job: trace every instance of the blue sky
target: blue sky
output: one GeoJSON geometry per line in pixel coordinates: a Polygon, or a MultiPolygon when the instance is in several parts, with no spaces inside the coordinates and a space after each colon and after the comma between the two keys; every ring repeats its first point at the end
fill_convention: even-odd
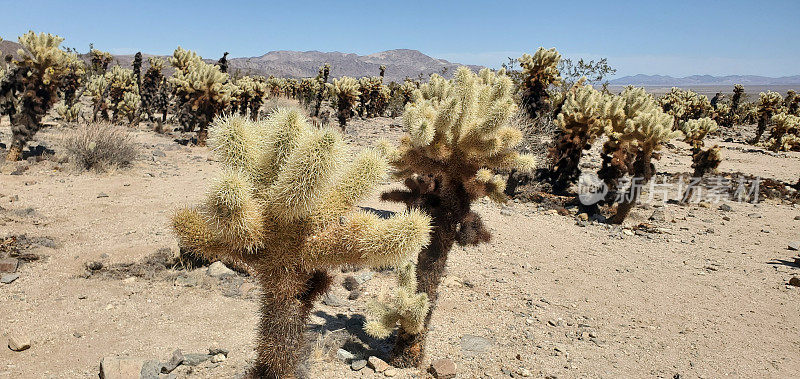
{"type": "Polygon", "coordinates": [[[204,57],[215,58],[228,51],[234,56],[257,56],[272,50],[312,50],[349,52],[365,54],[396,48],[417,49],[429,55],[461,63],[497,66],[511,57],[534,51],[538,46],[557,47],[565,57],[608,58],[610,64],[618,69],[618,76],[641,73],[685,76],[693,74],[747,74],[777,76],[800,74],[800,44],[797,19],[800,14],[800,0],[770,1],[700,1],[665,0],[617,1],[612,4],[599,0],[493,2],[465,1],[280,1],[140,1],[136,2],[98,1],[1,1],[0,37],[11,40],[30,29],[55,33],[66,38],[65,45],[85,51],[91,41],[97,48],[117,53],[145,52],[159,54],[168,54],[178,45],[198,51],[204,57]]]}

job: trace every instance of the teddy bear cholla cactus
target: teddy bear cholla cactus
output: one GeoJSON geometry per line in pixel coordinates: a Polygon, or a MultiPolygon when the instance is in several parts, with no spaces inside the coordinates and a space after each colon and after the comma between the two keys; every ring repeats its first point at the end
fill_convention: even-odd
{"type": "Polygon", "coordinates": [[[761,137],[766,129],[768,124],[771,120],[772,116],[781,112],[782,108],[783,99],[781,95],[775,92],[767,91],[766,93],[762,92],[759,95],[759,100],[756,106],[758,121],[756,134],[750,142],[752,144],[756,144],[760,141],[761,137]]]}
{"type": "Polygon", "coordinates": [[[557,124],[561,129],[561,134],[556,145],[549,154],[553,160],[553,188],[557,191],[563,191],[573,182],[577,179],[580,173],[579,162],[583,151],[589,148],[596,138],[603,133],[606,100],[606,96],[587,85],[573,87],[568,94],[557,119],[557,124]]]}
{"type": "Polygon", "coordinates": [[[159,112],[162,113],[162,122],[165,120],[168,102],[167,92],[165,79],[162,73],[164,62],[161,58],[153,57],[148,58],[149,65],[142,79],[141,89],[140,93],[142,110],[146,113],[150,121],[154,121],[154,114],[159,112]]]}
{"type": "Polygon", "coordinates": [[[781,151],[800,150],[800,117],[786,113],[780,113],[771,117],[771,121],[773,125],[770,138],[760,145],[762,145],[774,151],[781,151]]]}
{"type": "Polygon", "coordinates": [[[710,102],[706,96],[698,94],[690,90],[683,90],[674,86],[670,91],[661,98],[659,102],[665,112],[673,116],[676,126],[683,122],[693,119],[698,119],[706,116],[713,110],[710,102]]]}
{"type": "Polygon", "coordinates": [[[555,48],[547,49],[540,47],[533,55],[525,54],[521,57],[518,60],[522,68],[522,75],[523,81],[521,85],[522,106],[531,118],[536,118],[551,107],[547,90],[549,86],[561,84],[562,79],[557,67],[562,57],[555,48]]]}
{"type": "Polygon", "coordinates": [[[112,122],[118,121],[119,117],[126,117],[130,119],[133,104],[138,104],[139,90],[133,70],[120,67],[121,66],[113,66],[110,72],[106,74],[108,85],[109,106],[112,111],[112,122]],[[134,97],[128,94],[134,94],[137,100],[134,100],[134,97]]]}
{"type": "Polygon", "coordinates": [[[371,301],[368,305],[368,311],[372,319],[366,323],[364,328],[367,333],[375,338],[384,339],[388,338],[399,325],[405,334],[416,335],[422,332],[425,325],[425,319],[430,308],[427,293],[417,293],[416,266],[411,262],[407,262],[397,271],[398,284],[393,297],[384,301],[371,301]]]}
{"type": "Polygon", "coordinates": [[[267,84],[263,77],[255,77],[245,76],[235,81],[237,89],[235,98],[236,98],[234,111],[238,111],[241,115],[246,115],[249,110],[251,120],[257,120],[260,108],[267,94],[268,88],[267,84]]]}
{"type": "Polygon", "coordinates": [[[195,60],[188,65],[185,71],[177,71],[168,81],[174,88],[180,109],[180,120],[186,131],[191,131],[197,128],[197,145],[204,145],[207,137],[207,128],[211,121],[225,110],[233,99],[232,94],[235,90],[234,84],[230,83],[228,74],[222,73],[217,66],[195,60]]]}
{"type": "Polygon", "coordinates": [[[99,115],[104,120],[109,120],[108,110],[109,108],[107,100],[108,88],[108,81],[105,75],[93,75],[87,84],[86,89],[91,99],[93,108],[92,113],[92,120],[97,123],[99,115]]]}
{"type": "Polygon", "coordinates": [[[397,177],[403,179],[407,188],[384,193],[381,199],[405,203],[409,209],[421,209],[433,217],[433,232],[430,245],[420,251],[416,272],[418,290],[427,294],[430,304],[421,333],[412,334],[405,330],[400,330],[395,341],[392,363],[397,366],[418,366],[422,361],[426,334],[437,298],[439,282],[443,274],[449,252],[454,244],[472,245],[489,240],[489,234],[479,216],[470,210],[470,203],[485,196],[498,201],[505,200],[503,179],[492,170],[516,168],[527,173],[533,170],[535,162],[532,156],[519,154],[514,148],[521,140],[521,132],[509,126],[508,122],[516,107],[512,98],[513,84],[507,76],[483,69],[478,76],[464,66],[456,71],[453,79],[448,81],[434,77],[414,94],[415,100],[407,106],[402,121],[408,133],[401,139],[398,149],[390,154],[390,162],[395,168],[397,177]]]}
{"type": "Polygon", "coordinates": [[[184,49],[179,46],[173,51],[173,56],[169,58],[170,64],[179,71],[183,72],[184,74],[188,72],[189,69],[192,64],[202,63],[202,58],[193,51],[184,49]]]}
{"type": "Polygon", "coordinates": [[[260,329],[255,366],[251,372],[252,377],[283,378],[292,377],[298,360],[307,318],[317,297],[326,292],[330,282],[328,269],[344,264],[376,266],[395,265],[419,251],[429,240],[430,218],[415,210],[383,219],[377,215],[353,207],[385,177],[386,159],[378,150],[364,150],[353,159],[346,159],[344,142],[335,130],[312,128],[298,110],[279,108],[264,121],[254,122],[240,116],[217,118],[210,132],[210,143],[224,165],[224,171],[210,189],[207,200],[198,207],[180,210],[173,218],[173,225],[182,246],[210,258],[239,261],[251,268],[263,289],[260,329]]]}
{"type": "Polygon", "coordinates": [[[681,126],[681,130],[684,135],[684,141],[691,146],[693,161],[692,168],[694,168],[693,177],[699,178],[710,172],[715,171],[721,162],[720,150],[719,146],[714,146],[703,151],[705,137],[709,134],[715,133],[718,129],[717,123],[710,118],[702,118],[700,119],[685,121],[681,126]]]}
{"type": "Polygon", "coordinates": [[[336,101],[337,119],[342,129],[346,126],[347,121],[354,115],[354,109],[359,100],[361,93],[359,90],[359,81],[353,78],[344,76],[346,77],[335,78],[332,83],[327,83],[326,88],[331,97],[336,101]]]}
{"type": "Polygon", "coordinates": [[[75,58],[58,47],[64,38],[46,33],[37,34],[31,31],[17,39],[23,48],[18,50],[18,59],[14,61],[0,81],[0,115],[9,115],[11,123],[12,139],[6,158],[7,161],[15,161],[19,159],[25,145],[42,126],[41,120],[57,101],[62,79],[69,69],[69,65],[75,58]]]}

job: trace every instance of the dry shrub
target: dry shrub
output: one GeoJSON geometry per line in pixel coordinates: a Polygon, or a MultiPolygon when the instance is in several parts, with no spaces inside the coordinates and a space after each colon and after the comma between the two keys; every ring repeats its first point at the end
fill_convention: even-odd
{"type": "Polygon", "coordinates": [[[138,154],[138,147],[126,129],[109,123],[88,123],[80,126],[65,138],[65,149],[70,160],[78,167],[86,170],[105,171],[117,168],[128,167],[138,154]]]}
{"type": "Polygon", "coordinates": [[[552,115],[548,112],[541,116],[534,119],[530,118],[524,110],[518,110],[512,117],[509,122],[511,127],[521,130],[523,134],[523,140],[519,147],[520,152],[536,155],[540,162],[545,162],[548,151],[552,145],[556,135],[558,128],[555,124],[552,115]]]}

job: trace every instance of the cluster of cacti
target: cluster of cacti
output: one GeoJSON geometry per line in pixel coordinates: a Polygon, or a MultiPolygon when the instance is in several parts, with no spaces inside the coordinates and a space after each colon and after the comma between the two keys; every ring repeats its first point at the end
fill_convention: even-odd
{"type": "Polygon", "coordinates": [[[380,116],[384,114],[388,105],[390,94],[389,88],[383,84],[382,77],[363,77],[359,79],[359,104],[357,109],[360,117],[365,117],[370,118],[380,116]]]}
{"type": "Polygon", "coordinates": [[[317,97],[318,93],[324,90],[324,87],[320,81],[315,78],[304,78],[299,81],[298,87],[299,95],[299,99],[300,103],[308,107],[313,105],[317,97]]]}
{"type": "Polygon", "coordinates": [[[783,103],[783,99],[781,95],[775,92],[767,91],[766,93],[762,92],[759,95],[759,100],[756,106],[756,110],[758,119],[757,130],[755,136],[750,142],[752,144],[756,144],[760,141],[761,137],[766,129],[768,124],[773,116],[781,112],[783,103]]]}
{"type": "Polygon", "coordinates": [[[771,117],[772,128],[770,138],[760,144],[774,151],[795,151],[800,150],[800,116],[783,112],[775,115],[771,117]]]}
{"type": "Polygon", "coordinates": [[[62,94],[63,102],[57,105],[55,109],[60,118],[68,122],[73,122],[78,120],[81,114],[82,106],[78,103],[81,95],[78,91],[82,88],[86,75],[86,65],[75,55],[70,54],[66,71],[62,77],[60,90],[62,94]]]}
{"type": "Polygon", "coordinates": [[[149,65],[142,80],[140,88],[141,103],[142,109],[147,115],[150,121],[154,121],[154,113],[162,113],[162,122],[166,121],[169,92],[167,82],[162,72],[164,63],[162,59],[155,57],[150,57],[148,60],[149,65]]]}
{"type": "Polygon", "coordinates": [[[697,119],[708,116],[711,112],[712,106],[709,100],[706,96],[698,94],[690,90],[683,90],[674,86],[669,92],[659,99],[659,102],[665,112],[674,117],[676,127],[687,120],[697,119]]]}
{"type": "Polygon", "coordinates": [[[401,85],[395,82],[391,82],[388,86],[390,92],[388,110],[389,108],[389,116],[393,118],[401,115],[406,105],[413,99],[413,93],[418,87],[418,83],[410,79],[406,79],[401,85]]]}
{"type": "Polygon", "coordinates": [[[172,63],[178,70],[169,80],[174,92],[179,120],[185,131],[192,131],[197,128],[197,141],[198,145],[204,145],[207,135],[207,127],[216,116],[222,114],[233,100],[233,94],[237,88],[230,82],[228,74],[222,73],[217,66],[205,63],[195,53],[178,48],[171,59],[172,63]]]}
{"type": "Polygon", "coordinates": [[[257,120],[259,111],[268,91],[268,85],[266,81],[263,77],[256,77],[244,76],[235,81],[236,90],[234,103],[232,105],[232,111],[245,116],[249,110],[251,120],[257,120]]]}
{"type": "Polygon", "coordinates": [[[6,74],[0,80],[0,115],[8,115],[11,122],[12,140],[6,157],[7,161],[15,161],[19,159],[26,144],[42,126],[41,120],[58,100],[63,77],[70,72],[70,65],[75,61],[75,57],[59,48],[63,38],[46,33],[36,34],[31,31],[18,38],[23,48],[18,50],[18,59],[13,61],[6,74]]]}
{"type": "Polygon", "coordinates": [[[430,309],[425,316],[423,328],[415,335],[416,328],[399,330],[395,342],[392,363],[398,366],[416,366],[422,362],[425,339],[438,294],[439,283],[444,271],[448,255],[454,243],[469,245],[488,241],[490,236],[479,216],[470,210],[471,202],[486,196],[498,201],[506,199],[503,191],[505,180],[492,171],[517,168],[523,171],[532,171],[536,161],[530,156],[519,154],[515,149],[521,138],[521,133],[507,124],[516,107],[512,96],[513,84],[507,76],[483,69],[478,76],[465,67],[460,67],[451,81],[433,80],[414,92],[414,101],[408,104],[402,120],[408,133],[401,139],[399,149],[389,154],[397,177],[404,180],[407,189],[391,191],[383,194],[381,199],[405,203],[408,209],[421,209],[433,217],[433,231],[430,244],[420,252],[416,269],[417,289],[427,295],[430,309]]]}
{"type": "Polygon", "coordinates": [[[297,109],[277,109],[266,120],[255,122],[241,116],[217,118],[210,132],[210,144],[225,166],[223,172],[211,187],[206,201],[198,207],[182,209],[173,217],[173,226],[178,235],[181,246],[211,259],[225,259],[240,262],[250,269],[262,287],[261,312],[256,361],[250,377],[267,378],[293,377],[302,347],[307,318],[318,297],[327,291],[331,280],[327,270],[342,265],[365,265],[375,267],[397,264],[420,250],[429,240],[430,218],[415,210],[385,218],[353,206],[385,177],[386,162],[383,154],[376,150],[366,150],[349,160],[341,136],[334,130],[312,128],[297,109]]]}
{"type": "Polygon", "coordinates": [[[87,84],[86,90],[91,98],[93,108],[92,113],[92,121],[95,122],[99,121],[98,116],[103,120],[109,120],[109,116],[108,112],[109,106],[107,101],[108,91],[108,80],[106,79],[106,75],[93,75],[87,84]]]}
{"type": "Polygon", "coordinates": [[[108,85],[108,91],[109,107],[112,112],[112,121],[118,121],[120,117],[126,118],[133,124],[138,118],[138,113],[140,109],[139,88],[133,70],[120,67],[121,66],[113,66],[110,72],[106,73],[106,78],[108,85]]]}
{"type": "Polygon", "coordinates": [[[680,129],[684,135],[684,141],[691,146],[693,161],[692,168],[694,168],[693,177],[698,178],[703,177],[706,173],[710,173],[715,171],[721,162],[720,148],[716,146],[703,150],[705,137],[717,131],[718,127],[717,123],[709,117],[687,121],[682,124],[680,129]]]}
{"type": "Polygon", "coordinates": [[[326,89],[335,103],[335,108],[337,111],[337,121],[343,130],[347,122],[354,114],[355,108],[358,103],[361,93],[359,83],[356,79],[347,76],[339,78],[335,78],[332,83],[326,83],[326,89]]]}
{"type": "Polygon", "coordinates": [[[787,113],[791,115],[795,115],[800,116],[800,98],[794,90],[789,90],[786,97],[784,98],[783,105],[787,113]]]}
{"type": "Polygon", "coordinates": [[[413,335],[421,334],[425,325],[425,319],[428,313],[430,306],[428,297],[426,293],[417,291],[416,265],[411,262],[408,262],[397,270],[398,285],[392,298],[372,301],[368,305],[368,311],[372,319],[365,324],[364,329],[370,335],[379,339],[387,339],[398,326],[404,334],[413,335]]]}
{"type": "Polygon", "coordinates": [[[102,75],[106,73],[109,65],[113,59],[113,57],[110,53],[91,48],[89,53],[91,64],[92,71],[94,74],[98,74],[102,75]]]}
{"type": "Polygon", "coordinates": [[[526,54],[517,59],[522,67],[522,81],[520,86],[521,94],[521,104],[531,118],[536,118],[551,108],[550,97],[547,90],[552,85],[559,85],[562,79],[558,70],[558,65],[562,57],[555,48],[547,49],[540,47],[533,56],[526,54]]]}

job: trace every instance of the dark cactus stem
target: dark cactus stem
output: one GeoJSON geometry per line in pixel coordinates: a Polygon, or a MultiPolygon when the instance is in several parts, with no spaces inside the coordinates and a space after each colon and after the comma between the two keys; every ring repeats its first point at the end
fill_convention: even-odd
{"type": "Polygon", "coordinates": [[[571,184],[577,180],[580,174],[579,165],[583,150],[587,148],[587,136],[582,134],[565,133],[560,136],[558,144],[550,150],[550,157],[554,163],[552,175],[553,190],[556,192],[563,192],[567,190],[571,184]]]}
{"type": "MultiPolygon", "coordinates": [[[[316,117],[320,115],[319,114],[322,102],[324,95],[324,91],[325,85],[328,81],[330,72],[330,65],[326,63],[323,67],[320,68],[317,78],[321,85],[316,97],[316,102],[314,106],[314,111],[312,116],[316,117]]],[[[339,124],[343,125],[345,124],[341,124],[341,119],[339,124]]]]}
{"type": "Polygon", "coordinates": [[[142,82],[141,77],[142,55],[141,52],[137,52],[134,57],[133,63],[132,65],[134,74],[136,78],[136,82],[138,87],[140,87],[142,82]]]}
{"type": "Polygon", "coordinates": [[[532,120],[540,116],[550,108],[549,97],[545,86],[540,81],[536,80],[526,86],[522,95],[522,105],[528,115],[532,120]]]}
{"type": "Polygon", "coordinates": [[[216,65],[219,67],[221,72],[223,73],[227,73],[228,69],[228,64],[227,57],[229,53],[225,52],[221,58],[218,61],[216,65]]]}
{"type": "Polygon", "coordinates": [[[757,129],[756,134],[753,139],[750,140],[750,144],[757,144],[761,138],[766,129],[767,124],[770,117],[766,112],[762,112],[758,120],[757,129]]]}
{"type": "Polygon", "coordinates": [[[641,187],[651,179],[654,172],[654,168],[651,163],[652,157],[652,151],[645,150],[639,152],[633,164],[633,178],[640,178],[639,183],[633,183],[629,188],[624,200],[618,204],[616,212],[609,221],[613,224],[622,224],[627,217],[631,210],[638,200],[641,193],[641,187]]]}

